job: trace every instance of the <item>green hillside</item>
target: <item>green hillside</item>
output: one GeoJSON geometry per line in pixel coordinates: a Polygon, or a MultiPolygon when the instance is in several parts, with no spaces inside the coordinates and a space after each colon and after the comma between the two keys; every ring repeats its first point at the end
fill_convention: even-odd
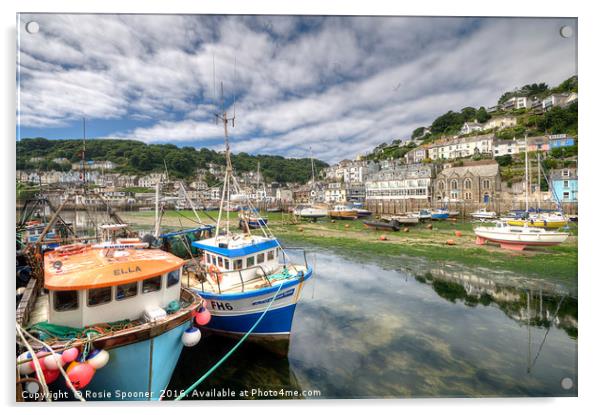
{"type": "MultiPolygon", "coordinates": [[[[178,147],[172,144],[146,144],[142,142],[131,140],[101,139],[86,140],[86,160],[108,160],[117,164],[116,172],[141,175],[164,171],[166,165],[170,174],[179,178],[193,178],[197,169],[208,167],[209,162],[225,166],[224,155],[213,150],[202,148],[198,150],[192,147],[178,147]]],[[[43,138],[27,138],[17,142],[16,150],[17,156],[16,169],[53,170],[70,170],[71,164],[58,164],[52,161],[57,158],[65,158],[72,162],[81,161],[82,140],[50,140],[43,138]],[[42,157],[41,161],[29,161],[36,157],[42,157]]],[[[245,153],[232,154],[233,166],[237,172],[255,171],[260,163],[262,173],[268,181],[285,182],[305,182],[311,178],[311,160],[307,158],[297,159],[271,155],[252,155],[245,153]]],[[[329,165],[319,160],[314,160],[318,172],[329,165]]],[[[206,177],[211,182],[216,178],[206,177]]]]}

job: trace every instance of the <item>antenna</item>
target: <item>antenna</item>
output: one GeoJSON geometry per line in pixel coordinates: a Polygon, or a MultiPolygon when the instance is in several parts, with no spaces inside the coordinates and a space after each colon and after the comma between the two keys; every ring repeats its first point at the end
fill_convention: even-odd
{"type": "Polygon", "coordinates": [[[85,157],[86,145],[86,120],[84,116],[83,121],[83,146],[81,155],[82,159],[82,178],[84,191],[85,193],[86,187],[86,171],[85,167],[86,163],[85,157]]]}

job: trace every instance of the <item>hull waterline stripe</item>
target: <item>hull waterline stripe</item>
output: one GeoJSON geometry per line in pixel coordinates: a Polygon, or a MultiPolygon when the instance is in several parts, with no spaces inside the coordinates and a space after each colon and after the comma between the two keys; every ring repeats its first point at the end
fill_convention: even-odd
{"type": "Polygon", "coordinates": [[[224,362],[228,359],[249,336],[265,316],[267,312],[270,308],[281,289],[284,284],[280,284],[277,291],[273,297],[270,303],[266,308],[258,319],[250,329],[233,347],[229,352],[225,355],[212,367],[201,377],[181,394],[176,397],[175,400],[178,401],[185,397],[200,384],[220,366],[224,362]]]}

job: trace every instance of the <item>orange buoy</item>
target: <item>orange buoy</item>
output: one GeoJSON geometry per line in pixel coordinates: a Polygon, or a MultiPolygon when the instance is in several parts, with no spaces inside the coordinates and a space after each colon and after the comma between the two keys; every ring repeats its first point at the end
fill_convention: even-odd
{"type": "Polygon", "coordinates": [[[382,241],[386,241],[387,239],[388,238],[384,235],[382,235],[378,238],[382,241]]]}
{"type": "Polygon", "coordinates": [[[299,232],[303,232],[303,228],[301,227],[299,227],[298,230],[299,232]]]}
{"type": "Polygon", "coordinates": [[[426,228],[428,229],[432,229],[433,225],[432,227],[432,224],[427,224],[426,228]]]}
{"type": "Polygon", "coordinates": [[[351,226],[349,224],[345,224],[344,226],[345,228],[349,228],[351,226]]]}
{"type": "Polygon", "coordinates": [[[457,243],[452,239],[448,239],[446,242],[447,245],[454,245],[457,243]]]}
{"type": "Polygon", "coordinates": [[[407,232],[405,233],[409,232],[409,228],[405,227],[403,228],[403,232],[407,232]]]}
{"type": "Polygon", "coordinates": [[[456,237],[460,237],[462,236],[462,232],[457,230],[455,231],[455,235],[456,237]]]}

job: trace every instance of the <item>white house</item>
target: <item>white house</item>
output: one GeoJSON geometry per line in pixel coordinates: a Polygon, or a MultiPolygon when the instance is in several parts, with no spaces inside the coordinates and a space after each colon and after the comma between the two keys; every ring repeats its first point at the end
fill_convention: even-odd
{"type": "Polygon", "coordinates": [[[483,125],[479,123],[475,120],[474,122],[465,122],[462,127],[461,130],[461,134],[464,135],[472,133],[472,132],[481,131],[483,130],[483,125]]]}
{"type": "Polygon", "coordinates": [[[490,135],[482,135],[471,137],[466,137],[437,142],[432,144],[428,150],[428,157],[434,160],[448,159],[468,157],[478,154],[492,154],[492,149],[493,135],[489,134],[490,135]]]}
{"type": "Polygon", "coordinates": [[[386,201],[391,200],[418,199],[429,199],[431,196],[430,191],[431,185],[431,181],[434,177],[435,167],[431,164],[414,164],[410,165],[399,165],[393,168],[385,169],[371,175],[366,182],[366,200],[386,201]]]}
{"type": "Polygon", "coordinates": [[[485,123],[483,127],[484,130],[495,129],[502,129],[512,127],[517,124],[517,118],[510,116],[501,116],[492,118],[485,123]]]}

